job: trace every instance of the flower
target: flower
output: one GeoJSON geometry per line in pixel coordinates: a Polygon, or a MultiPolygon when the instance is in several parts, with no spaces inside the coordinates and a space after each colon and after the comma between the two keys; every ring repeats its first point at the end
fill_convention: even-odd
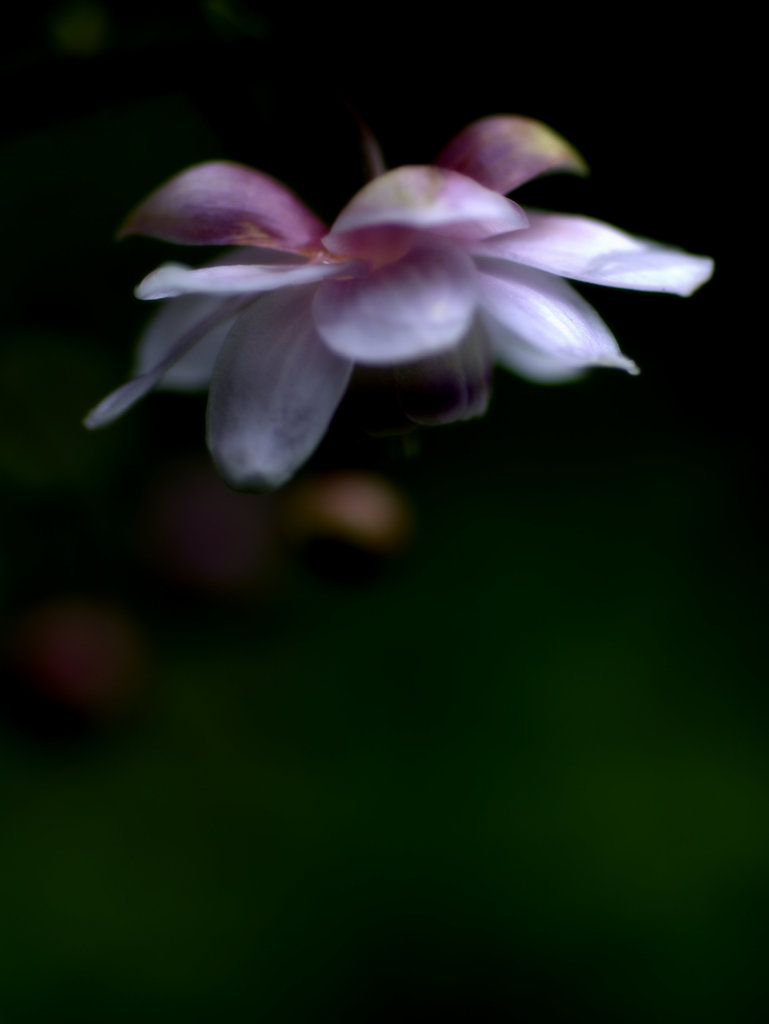
{"type": "Polygon", "coordinates": [[[262,489],[279,486],[291,477],[319,444],[358,366],[392,371],[408,417],[418,422],[446,422],[484,413],[492,360],[539,382],[566,380],[595,365],[636,371],[596,312],[563,278],[634,289],[690,294],[712,275],[712,260],[631,236],[589,217],[525,211],[505,194],[541,173],[558,170],[585,173],[582,159],[565,140],[541,123],[519,116],[496,116],[473,123],[452,140],[432,165],[404,166],[377,174],[342,210],[330,231],[283,185],[259,171],[231,162],[209,162],[185,170],[150,195],[130,216],[120,234],[145,234],[176,243],[241,247],[199,270],[171,262],[158,267],[135,290],[140,299],[168,299],[139,342],[137,376],[102,401],[85,419],[90,428],[107,425],[156,385],[181,390],[208,387],[208,444],[219,471],[233,487],[262,489]]]}

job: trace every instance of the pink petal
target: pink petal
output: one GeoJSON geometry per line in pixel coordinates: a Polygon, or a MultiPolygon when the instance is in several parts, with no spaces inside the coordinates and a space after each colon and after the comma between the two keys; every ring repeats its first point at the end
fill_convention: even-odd
{"type": "Polygon", "coordinates": [[[688,296],[709,279],[713,271],[713,260],[641,238],[634,237],[598,220],[578,216],[529,212],[530,228],[478,243],[476,252],[500,257],[566,277],[603,285],[649,291],[668,292],[688,296]]]}
{"type": "Polygon", "coordinates": [[[311,308],[314,286],[267,294],[238,317],[224,345],[211,384],[208,411],[208,444],[219,472],[235,487],[246,489],[271,489],[287,481],[311,454],[323,436],[347,386],[353,366],[329,351],[319,338],[312,323],[311,308]]]}
{"type": "Polygon", "coordinates": [[[534,379],[565,379],[590,366],[610,366],[637,373],[636,365],[621,353],[612,334],[593,308],[566,282],[549,274],[497,260],[479,259],[479,307],[498,358],[512,369],[534,379]]]}
{"type": "Polygon", "coordinates": [[[430,166],[403,166],[383,174],[364,186],[340,213],[324,243],[331,252],[361,254],[355,249],[350,249],[346,235],[368,229],[394,226],[467,239],[477,239],[527,226],[527,219],[520,206],[460,174],[430,166]]]}
{"type": "Polygon", "coordinates": [[[455,247],[424,247],[413,249],[404,257],[364,276],[324,282],[318,290],[314,305],[314,317],[319,333],[330,348],[347,359],[370,365],[385,365],[423,358],[456,345],[469,328],[475,308],[475,272],[471,260],[464,251],[455,247]]]}
{"type": "Polygon", "coordinates": [[[484,118],[469,125],[448,144],[435,161],[438,166],[455,170],[504,195],[527,181],[544,173],[556,171],[569,171],[580,174],[587,174],[587,167],[579,153],[559,135],[541,122],[526,117],[502,115],[484,118]]]}
{"type": "Polygon", "coordinates": [[[449,350],[426,359],[393,367],[395,390],[399,406],[412,422],[429,426],[449,423],[481,416],[486,412],[490,394],[493,358],[486,334],[480,324],[474,324],[460,344],[449,350]]]}
{"type": "Polygon", "coordinates": [[[189,294],[230,295],[258,293],[317,281],[339,274],[348,265],[339,263],[314,263],[297,265],[239,265],[211,266],[195,269],[176,263],[168,263],[162,265],[145,278],[135,290],[136,298],[153,300],[189,294]]]}
{"type": "Polygon", "coordinates": [[[218,245],[251,245],[288,250],[316,250],[326,229],[308,208],[286,187],[266,174],[236,163],[216,161],[194,166],[174,177],[155,191],[134,210],[119,231],[119,236],[143,234],[182,244],[218,245]]]}

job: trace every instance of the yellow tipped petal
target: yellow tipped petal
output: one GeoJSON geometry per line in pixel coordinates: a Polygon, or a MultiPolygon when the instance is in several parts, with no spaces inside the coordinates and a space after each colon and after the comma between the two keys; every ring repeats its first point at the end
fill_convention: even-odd
{"type": "Polygon", "coordinates": [[[541,122],[521,116],[501,115],[484,118],[469,125],[446,146],[435,162],[439,166],[457,171],[498,192],[505,194],[538,175],[550,172],[565,171],[584,175],[588,173],[587,165],[579,153],[560,135],[541,122]]]}

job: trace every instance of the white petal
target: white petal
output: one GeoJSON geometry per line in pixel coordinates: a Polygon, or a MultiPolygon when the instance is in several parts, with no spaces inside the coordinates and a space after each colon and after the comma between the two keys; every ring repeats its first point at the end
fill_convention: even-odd
{"type": "Polygon", "coordinates": [[[713,271],[713,261],[709,258],[692,255],[684,251],[627,234],[603,222],[585,217],[528,211],[530,227],[478,243],[474,251],[507,259],[565,277],[603,285],[649,291],[668,292],[688,296],[709,279],[713,271]]]}
{"type": "Polygon", "coordinates": [[[542,384],[556,384],[572,382],[584,377],[586,369],[568,366],[563,362],[532,348],[518,336],[514,335],[501,324],[492,325],[487,322],[488,334],[492,341],[499,362],[525,379],[542,384]]]}
{"type": "Polygon", "coordinates": [[[231,317],[243,305],[244,299],[238,298],[216,304],[215,309],[206,317],[201,320],[196,318],[185,332],[176,337],[173,344],[157,364],[117,389],[100,402],[84,419],[85,426],[91,429],[103,427],[114,421],[156,386],[187,353],[210,332],[215,330],[222,321],[231,317]]]}
{"type": "Polygon", "coordinates": [[[567,379],[588,366],[612,366],[637,374],[637,366],[621,353],[612,334],[593,308],[566,282],[549,274],[497,260],[479,259],[479,305],[498,358],[512,369],[536,380],[567,379]]]}
{"type": "Polygon", "coordinates": [[[339,273],[348,265],[339,263],[292,265],[238,265],[212,266],[194,269],[182,264],[168,263],[159,267],[141,282],[134,292],[139,299],[159,299],[189,294],[207,294],[230,295],[256,293],[318,281],[339,273]]]}
{"type": "Polygon", "coordinates": [[[266,295],[237,318],[222,349],[211,384],[208,411],[208,444],[219,471],[233,486],[245,489],[271,489],[287,481],[318,445],[347,387],[352,365],[330,352],[319,338],[312,322],[311,305],[314,289],[310,286],[266,295]]]}
{"type": "Polygon", "coordinates": [[[133,379],[111,393],[89,412],[82,422],[88,429],[96,429],[106,426],[121,416],[156,386],[166,368],[163,364],[158,370],[133,379]]]}
{"type": "Polygon", "coordinates": [[[319,332],[329,347],[343,357],[365,364],[384,365],[419,359],[447,349],[458,343],[469,328],[475,307],[475,271],[471,260],[463,250],[455,247],[420,247],[411,250],[406,256],[364,276],[325,282],[319,287],[314,304],[314,317],[319,332]]]}
{"type": "MultiPolygon", "coordinates": [[[[146,374],[165,358],[182,336],[203,321],[214,317],[218,309],[222,311],[220,322],[191,347],[164,375],[158,385],[161,389],[188,391],[201,390],[208,386],[220,348],[234,321],[231,300],[221,296],[199,295],[186,295],[162,301],[139,340],[134,371],[136,376],[146,374]]],[[[278,264],[287,265],[304,265],[306,261],[282,251],[244,247],[230,250],[215,259],[211,265],[278,264]]]]}
{"type": "MultiPolygon", "coordinates": [[[[135,375],[142,375],[150,371],[163,360],[181,336],[192,327],[209,317],[228,300],[219,297],[191,295],[165,301],[150,322],[141,338],[136,356],[135,375]]],[[[203,390],[209,383],[214,364],[224,340],[234,321],[232,315],[224,315],[219,324],[209,331],[174,364],[160,381],[160,387],[175,390],[203,390]]]]}

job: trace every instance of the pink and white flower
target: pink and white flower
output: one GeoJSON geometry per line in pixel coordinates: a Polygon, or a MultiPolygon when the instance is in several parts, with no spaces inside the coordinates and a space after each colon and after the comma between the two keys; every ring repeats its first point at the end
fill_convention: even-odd
{"type": "Polygon", "coordinates": [[[399,382],[407,414],[417,422],[446,422],[484,413],[492,360],[536,381],[565,381],[596,365],[637,372],[597,313],[563,278],[633,289],[690,294],[712,275],[713,261],[624,233],[595,219],[523,210],[505,194],[541,173],[558,170],[585,172],[583,161],[571,146],[543,124],[523,117],[497,116],[472,123],[446,146],[433,165],[400,167],[380,174],[362,188],[341,212],[330,231],[286,187],[261,172],[230,162],[209,162],[183,171],[148,197],[129,218],[121,234],[145,234],[176,243],[241,247],[199,270],[175,263],[162,264],[137,287],[140,299],[168,299],[139,342],[136,377],[102,401],[85,420],[87,427],[106,426],[155,386],[184,390],[208,387],[208,444],[218,469],[228,482],[239,488],[272,488],[288,480],[319,444],[347,388],[355,367],[390,368],[399,382]]]}

